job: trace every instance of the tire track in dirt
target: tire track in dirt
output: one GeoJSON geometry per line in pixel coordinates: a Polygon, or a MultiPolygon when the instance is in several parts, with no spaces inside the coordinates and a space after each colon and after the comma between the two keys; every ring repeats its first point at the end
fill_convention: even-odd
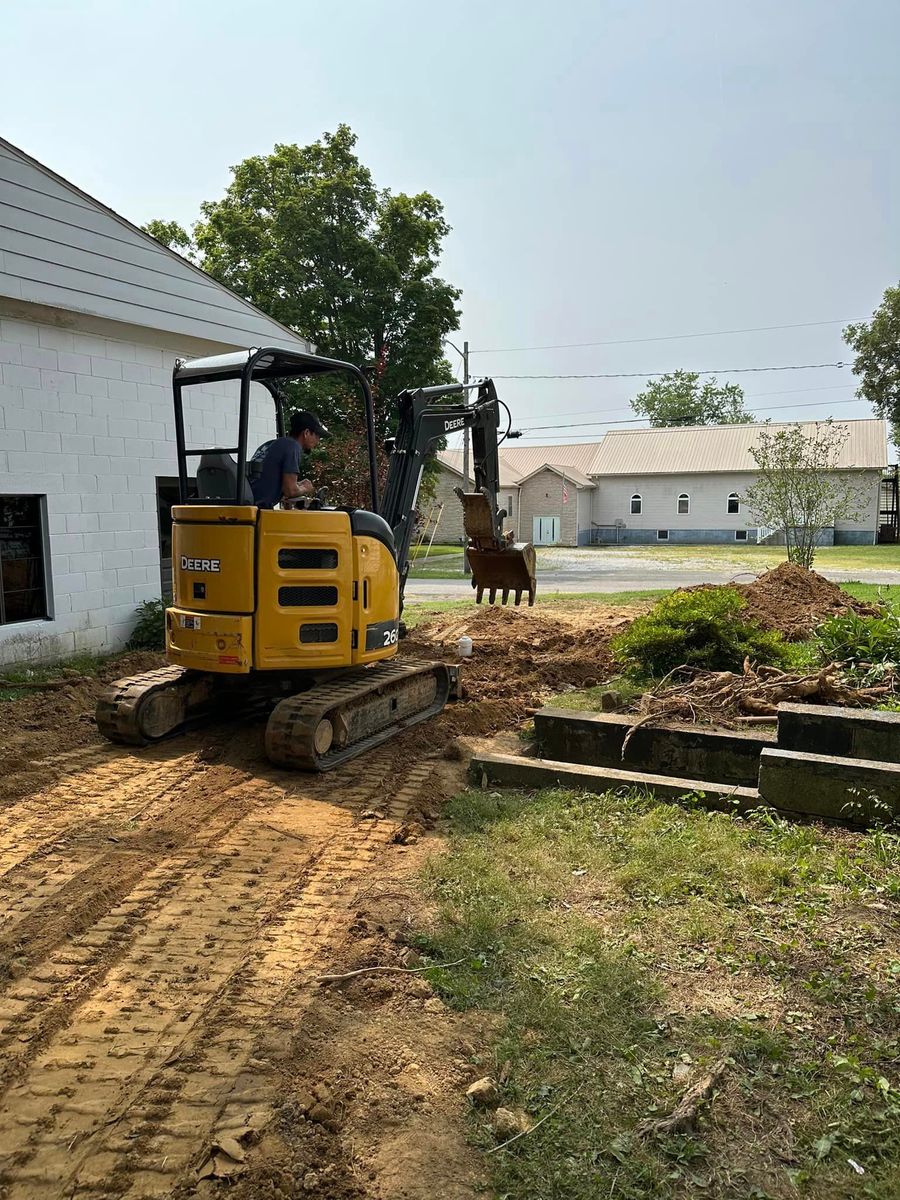
{"type": "MultiPolygon", "coordinates": [[[[137,833],[131,851],[106,853],[82,877],[86,885],[130,857],[143,864],[134,880],[126,871],[86,934],[52,952],[0,1002],[5,1030],[25,1051],[18,1057],[21,1070],[0,1111],[0,1153],[11,1198],[55,1197],[74,1186],[82,1194],[164,1195],[217,1128],[237,1127],[253,1104],[263,1120],[268,1089],[253,1050],[270,1039],[286,996],[324,960],[324,949],[343,929],[349,882],[365,872],[377,851],[390,840],[394,823],[353,820],[369,805],[384,801],[396,767],[388,749],[331,776],[300,780],[268,768],[225,790],[219,769],[206,772],[219,780],[223,827],[199,810],[189,782],[156,777],[161,796],[181,788],[188,844],[161,863],[145,860],[161,841],[137,833]]],[[[417,793],[429,768],[412,771],[410,795],[417,793]]],[[[394,794],[390,815],[403,816],[409,801],[394,794]]],[[[74,911],[57,896],[60,919],[74,911]]],[[[303,1005],[315,995],[305,987],[303,1005]]]]}

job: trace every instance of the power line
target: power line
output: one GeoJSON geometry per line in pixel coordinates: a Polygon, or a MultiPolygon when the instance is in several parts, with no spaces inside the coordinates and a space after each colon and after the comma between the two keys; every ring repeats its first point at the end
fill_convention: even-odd
{"type": "MultiPolygon", "coordinates": [[[[492,379],[507,380],[548,380],[645,378],[664,377],[674,373],[668,372],[593,373],[588,374],[491,375],[492,379]]],[[[832,363],[800,364],[777,366],[738,368],[724,368],[689,372],[696,375],[730,375],[740,373],[753,373],[776,372],[821,369],[844,368],[847,364],[841,361],[832,363]]]]}
{"type": "MultiPolygon", "coordinates": [[[[629,418],[627,419],[601,420],[562,424],[558,423],[550,426],[531,426],[523,430],[523,441],[529,434],[542,431],[577,428],[599,425],[606,427],[612,425],[643,424],[646,418],[629,418]]],[[[817,402],[804,402],[793,405],[782,405],[761,407],[757,411],[761,412],[772,411],[781,411],[786,408],[821,407],[817,402]]],[[[855,403],[866,403],[864,399],[856,397],[851,399],[833,402],[833,405],[855,403]]],[[[597,437],[598,433],[570,436],[597,437]]],[[[668,428],[678,428],[674,426],[668,428]]]]}
{"type": "Polygon", "coordinates": [[[482,353],[516,353],[523,352],[634,344],[691,339],[739,334],[825,326],[839,324],[851,324],[855,321],[837,320],[797,323],[683,334],[584,342],[579,343],[470,350],[470,354],[482,353]]]}
{"type": "MultiPolygon", "coordinates": [[[[743,399],[749,399],[758,396],[767,396],[793,394],[839,390],[846,390],[855,386],[852,384],[845,384],[841,385],[830,385],[823,387],[819,387],[769,391],[753,393],[745,393],[743,399]]],[[[583,409],[566,411],[555,415],[560,416],[587,416],[591,410],[600,413],[620,413],[628,410],[619,406],[611,409],[587,410],[583,409]]],[[[779,407],[797,407],[797,405],[788,404],[779,407]]],[[[527,421],[530,418],[523,418],[527,421]]]]}

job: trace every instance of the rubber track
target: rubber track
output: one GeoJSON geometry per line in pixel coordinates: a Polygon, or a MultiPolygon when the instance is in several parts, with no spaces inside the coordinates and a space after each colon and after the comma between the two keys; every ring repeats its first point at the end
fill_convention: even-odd
{"type": "Polygon", "coordinates": [[[186,669],[176,666],[168,666],[126,678],[115,682],[99,697],[96,709],[96,720],[99,731],[108,739],[118,743],[142,746],[151,741],[141,733],[138,726],[138,718],[141,702],[154,692],[179,684],[187,674],[186,669]]]}
{"type": "Polygon", "coordinates": [[[271,715],[266,729],[266,748],[270,760],[281,766],[320,772],[330,770],[364,753],[405,729],[429,718],[442,710],[449,696],[451,681],[447,667],[439,663],[392,663],[360,668],[337,681],[318,685],[305,692],[280,702],[271,715]],[[386,688],[399,689],[403,682],[433,672],[437,685],[436,698],[423,709],[388,725],[339,749],[320,755],[315,751],[314,736],[320,722],[369,695],[378,695],[386,688]]]}

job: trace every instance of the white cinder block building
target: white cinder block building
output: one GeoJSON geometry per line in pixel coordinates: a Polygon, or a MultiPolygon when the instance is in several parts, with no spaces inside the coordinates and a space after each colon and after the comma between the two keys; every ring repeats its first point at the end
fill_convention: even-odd
{"type": "MultiPolygon", "coordinates": [[[[174,359],[265,344],[309,351],[310,345],[98,202],[0,138],[0,663],[63,656],[77,651],[115,649],[127,641],[139,602],[161,596],[166,568],[169,506],[177,494],[171,378],[174,359]]],[[[186,393],[189,445],[236,445],[237,391],[202,386],[186,393]]],[[[265,441],[275,430],[271,399],[260,389],[251,426],[251,442],[265,441]]]]}
{"type": "MultiPolygon", "coordinates": [[[[618,431],[607,433],[602,440],[586,444],[500,447],[502,502],[508,509],[517,537],[540,545],[756,543],[770,534],[758,528],[742,497],[756,477],[751,452],[762,432],[779,426],[751,424],[618,431]]],[[[823,535],[823,544],[875,544],[883,518],[882,477],[888,463],[886,425],[881,419],[838,421],[847,431],[837,469],[852,473],[865,498],[858,520],[839,519],[823,535]]],[[[436,493],[450,519],[437,533],[436,540],[454,541],[456,513],[449,493],[461,480],[461,450],[440,453],[442,470],[436,493]]]]}

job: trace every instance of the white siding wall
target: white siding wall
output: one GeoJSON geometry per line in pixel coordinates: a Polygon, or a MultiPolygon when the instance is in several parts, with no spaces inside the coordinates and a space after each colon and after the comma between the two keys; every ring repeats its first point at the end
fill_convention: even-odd
{"type": "MultiPolygon", "coordinates": [[[[133,627],[135,605],[160,594],[156,477],[177,474],[171,386],[174,358],[187,352],[174,340],[170,350],[0,316],[0,494],[38,494],[47,496],[51,576],[50,597],[52,620],[0,626],[0,662],[54,657],[80,650],[103,650],[122,646],[133,627]]],[[[189,445],[236,445],[236,384],[186,389],[186,434],[189,445]]],[[[254,398],[250,432],[251,449],[274,434],[273,405],[267,393],[260,389],[254,398]]]]}
{"type": "MultiPolygon", "coordinates": [[[[619,476],[598,477],[594,498],[593,521],[600,525],[611,525],[621,517],[627,527],[637,529],[739,529],[755,527],[756,523],[743,502],[737,516],[727,512],[727,497],[732,491],[741,495],[754,480],[754,473],[743,473],[619,476]],[[677,512],[677,496],[683,492],[690,496],[690,512],[683,516],[677,512]],[[631,514],[630,501],[635,492],[642,496],[642,514],[631,514]]],[[[839,521],[836,528],[851,530],[876,530],[877,522],[879,471],[859,472],[859,481],[870,497],[867,509],[858,521],[839,521]]]]}

